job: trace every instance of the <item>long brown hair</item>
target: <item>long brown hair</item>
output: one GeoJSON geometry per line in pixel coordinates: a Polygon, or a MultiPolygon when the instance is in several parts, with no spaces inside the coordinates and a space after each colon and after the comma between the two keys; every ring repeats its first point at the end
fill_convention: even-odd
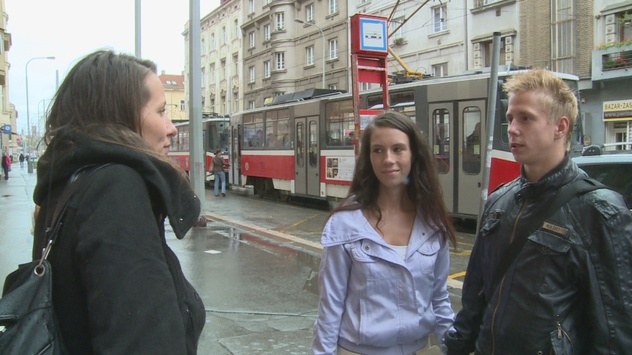
{"type": "Polygon", "coordinates": [[[49,146],[54,139],[73,133],[77,133],[95,140],[121,145],[144,153],[171,164],[170,160],[147,145],[142,137],[142,111],[151,97],[145,81],[149,73],[156,73],[156,66],[152,61],[140,59],[126,54],[117,54],[112,51],[100,50],[86,56],[73,66],[56,93],[46,123],[44,142],[49,146]]]}
{"type": "Polygon", "coordinates": [[[411,168],[406,190],[409,197],[417,209],[421,211],[422,218],[426,223],[440,228],[443,241],[450,241],[456,248],[456,240],[454,226],[444,203],[433,156],[427,141],[411,118],[401,113],[393,111],[385,111],[374,118],[366,128],[361,138],[361,146],[360,153],[357,159],[352,183],[347,196],[332,212],[361,209],[368,211],[376,215],[379,223],[381,219],[381,210],[377,203],[379,188],[379,181],[374,173],[370,158],[370,149],[371,137],[376,128],[380,127],[393,128],[401,131],[408,136],[412,155],[411,168]]]}

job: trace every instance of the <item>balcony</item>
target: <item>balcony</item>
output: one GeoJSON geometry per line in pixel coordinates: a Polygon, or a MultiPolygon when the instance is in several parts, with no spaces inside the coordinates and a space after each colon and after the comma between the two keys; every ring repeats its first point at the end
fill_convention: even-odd
{"type": "Polygon", "coordinates": [[[632,47],[632,42],[629,41],[612,44],[603,45],[593,51],[592,60],[592,81],[625,78],[632,77],[632,47]]]}

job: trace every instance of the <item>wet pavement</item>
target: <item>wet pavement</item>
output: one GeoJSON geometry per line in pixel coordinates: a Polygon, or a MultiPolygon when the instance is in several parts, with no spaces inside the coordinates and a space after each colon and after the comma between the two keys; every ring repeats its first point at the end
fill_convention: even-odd
{"type": "MultiPolygon", "coordinates": [[[[206,189],[205,212],[208,219],[207,227],[196,227],[182,240],[177,240],[167,225],[167,241],[179,258],[186,275],[202,296],[207,312],[207,321],[199,345],[199,354],[310,354],[313,324],[317,313],[318,293],[316,280],[321,249],[319,236],[329,211],[251,196],[239,189],[228,190],[226,197],[216,197],[206,189]]],[[[14,167],[10,180],[0,182],[0,246],[2,253],[0,260],[0,283],[19,264],[30,260],[32,216],[33,207],[32,196],[36,175],[14,167]]],[[[452,253],[450,289],[454,310],[460,310],[460,279],[465,268],[472,240],[471,236],[459,235],[460,249],[452,253]]]]}

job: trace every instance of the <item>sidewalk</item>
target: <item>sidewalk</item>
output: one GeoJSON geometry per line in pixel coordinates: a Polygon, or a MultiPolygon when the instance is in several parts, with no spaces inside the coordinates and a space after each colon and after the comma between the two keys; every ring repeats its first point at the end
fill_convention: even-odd
{"type": "Polygon", "coordinates": [[[36,173],[28,174],[26,166],[21,170],[18,164],[14,164],[7,180],[1,179],[0,184],[0,249],[2,253],[0,260],[0,285],[3,285],[5,276],[16,269],[17,265],[31,260],[32,240],[32,215],[35,204],[32,200],[32,195],[36,180],[36,173]]]}

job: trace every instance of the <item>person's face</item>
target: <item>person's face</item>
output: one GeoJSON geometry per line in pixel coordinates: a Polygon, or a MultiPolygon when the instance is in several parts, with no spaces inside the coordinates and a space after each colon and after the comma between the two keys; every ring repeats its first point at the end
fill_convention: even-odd
{"type": "Polygon", "coordinates": [[[147,144],[156,151],[165,155],[169,152],[170,138],[176,134],[177,130],[166,113],[166,100],[162,83],[156,74],[152,72],[148,74],[145,80],[145,84],[149,90],[150,94],[150,98],[146,105],[143,109],[141,115],[141,135],[147,144]]]}
{"type": "Polygon", "coordinates": [[[377,127],[372,134],[370,138],[370,159],[373,171],[379,181],[381,186],[387,188],[402,187],[406,185],[407,178],[411,169],[412,154],[410,148],[408,136],[403,132],[395,128],[381,127],[377,127]]]}
{"type": "Polygon", "coordinates": [[[511,151],[517,162],[523,164],[528,178],[536,181],[547,172],[555,167],[561,160],[565,153],[565,133],[568,128],[568,121],[567,117],[562,117],[552,124],[549,120],[549,110],[542,102],[542,93],[532,91],[516,93],[510,96],[506,115],[509,123],[508,132],[511,151]]]}

